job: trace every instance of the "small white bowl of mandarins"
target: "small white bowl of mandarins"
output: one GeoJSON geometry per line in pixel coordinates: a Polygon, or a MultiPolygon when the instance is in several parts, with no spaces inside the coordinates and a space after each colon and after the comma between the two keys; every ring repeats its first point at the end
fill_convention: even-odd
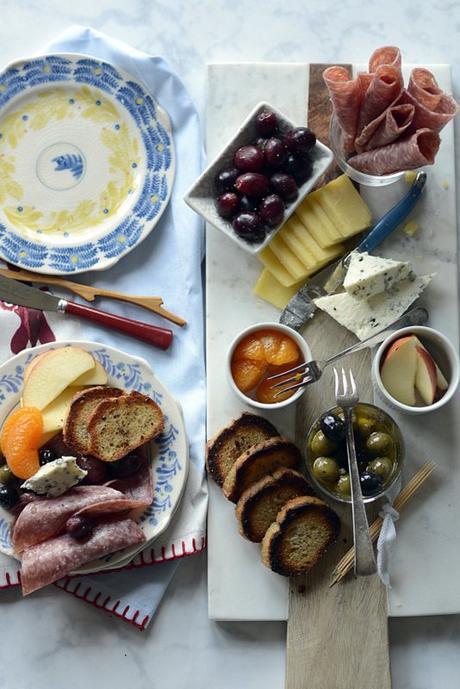
{"type": "MultiPolygon", "coordinates": [[[[275,388],[274,383],[283,383],[283,377],[270,381],[271,376],[282,374],[311,359],[311,351],[304,339],[295,330],[276,322],[262,322],[244,329],[232,341],[227,354],[227,376],[231,389],[246,404],[259,409],[278,409],[293,403],[303,394],[305,388],[284,390],[296,383],[290,382],[275,388]]],[[[293,375],[286,372],[286,379],[293,375]]]]}

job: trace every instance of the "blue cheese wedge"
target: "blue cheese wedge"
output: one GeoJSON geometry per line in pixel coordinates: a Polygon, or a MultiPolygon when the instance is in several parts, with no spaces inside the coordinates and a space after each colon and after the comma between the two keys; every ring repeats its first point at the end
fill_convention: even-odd
{"type": "Polygon", "coordinates": [[[44,465],[30,478],[21,485],[21,489],[33,491],[34,493],[48,497],[57,497],[61,495],[78,483],[86,476],[88,472],[80,468],[77,463],[76,457],[70,456],[63,456],[44,465]]]}
{"type": "Polygon", "coordinates": [[[385,291],[391,292],[393,287],[399,282],[408,278],[412,273],[412,269],[410,264],[406,262],[397,261],[370,255],[366,252],[360,253],[356,251],[350,255],[349,266],[343,284],[343,286],[347,293],[354,297],[364,299],[385,291]]]}
{"type": "Polygon", "coordinates": [[[414,275],[394,285],[390,294],[384,291],[367,299],[356,298],[346,292],[318,298],[314,300],[316,306],[327,313],[339,323],[353,332],[361,341],[382,330],[403,315],[431,281],[434,274],[417,277],[414,275]]]}

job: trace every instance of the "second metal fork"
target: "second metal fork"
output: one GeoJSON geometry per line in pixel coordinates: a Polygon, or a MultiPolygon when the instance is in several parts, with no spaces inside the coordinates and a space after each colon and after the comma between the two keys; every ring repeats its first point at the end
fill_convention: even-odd
{"type": "Polygon", "coordinates": [[[335,389],[336,404],[343,409],[345,417],[348,460],[351,491],[354,544],[355,550],[354,571],[357,576],[374,574],[377,569],[373,546],[370,536],[366,510],[362,494],[354,439],[352,417],[353,407],[359,402],[359,396],[352,372],[349,370],[348,379],[343,367],[341,373],[342,385],[337,371],[334,367],[335,389]]]}

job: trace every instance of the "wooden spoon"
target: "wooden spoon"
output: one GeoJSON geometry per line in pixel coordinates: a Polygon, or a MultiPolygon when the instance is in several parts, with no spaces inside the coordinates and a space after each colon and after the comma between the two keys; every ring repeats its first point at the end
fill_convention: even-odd
{"type": "Polygon", "coordinates": [[[76,294],[89,302],[93,302],[98,296],[103,296],[134,304],[153,312],[180,326],[184,326],[186,322],[185,320],[162,307],[163,301],[162,297],[146,296],[132,296],[124,293],[91,286],[86,285],[57,277],[38,274],[22,270],[14,271],[6,269],[0,269],[0,275],[22,281],[46,284],[52,284],[57,285],[76,294]]]}

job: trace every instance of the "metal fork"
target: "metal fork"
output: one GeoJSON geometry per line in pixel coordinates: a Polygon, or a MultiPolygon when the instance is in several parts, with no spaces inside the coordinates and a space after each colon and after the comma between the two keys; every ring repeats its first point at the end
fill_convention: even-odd
{"type": "Polygon", "coordinates": [[[281,377],[280,381],[271,386],[272,389],[281,388],[279,392],[274,395],[274,399],[280,395],[290,390],[294,390],[307,385],[318,381],[326,367],[345,357],[362,349],[369,348],[380,343],[391,333],[397,329],[413,325],[422,325],[428,321],[428,314],[427,310],[421,307],[417,307],[395,321],[386,329],[368,338],[349,347],[326,360],[313,360],[299,365],[285,372],[268,377],[267,380],[274,381],[281,377]],[[286,387],[287,383],[293,383],[293,385],[286,387]],[[286,376],[292,374],[288,379],[286,376]]]}
{"type": "Polygon", "coordinates": [[[377,570],[375,557],[372,543],[369,533],[369,527],[361,489],[353,431],[352,416],[353,407],[359,402],[359,396],[352,372],[349,369],[348,380],[344,369],[342,367],[342,387],[341,389],[338,371],[334,367],[335,389],[336,404],[343,409],[345,416],[347,447],[351,493],[354,544],[355,548],[354,567],[355,574],[359,576],[374,574],[377,570]]]}

